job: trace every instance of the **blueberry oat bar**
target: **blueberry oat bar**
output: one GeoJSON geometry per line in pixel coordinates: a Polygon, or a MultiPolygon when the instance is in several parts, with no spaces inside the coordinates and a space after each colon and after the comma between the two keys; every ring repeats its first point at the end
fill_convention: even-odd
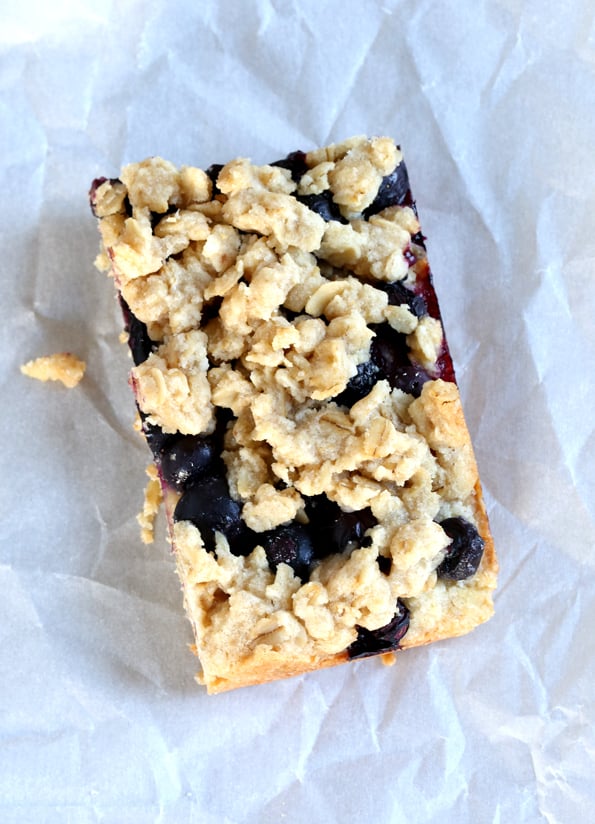
{"type": "Polygon", "coordinates": [[[440,317],[417,214],[400,149],[391,139],[357,137],[307,153],[296,151],[274,164],[258,166],[243,158],[202,171],[153,158],[126,166],[118,179],[96,179],[89,193],[103,243],[97,264],[114,276],[134,364],[130,380],[161,483],[173,548],[202,671],[198,678],[211,693],[280,678],[370,655],[384,654],[466,633],[491,616],[497,566],[475,462],[440,317]]]}

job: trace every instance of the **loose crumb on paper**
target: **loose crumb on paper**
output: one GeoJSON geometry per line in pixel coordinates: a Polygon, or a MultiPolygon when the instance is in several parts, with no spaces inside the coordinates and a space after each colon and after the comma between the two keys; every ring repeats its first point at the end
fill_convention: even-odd
{"type": "Polygon", "coordinates": [[[86,367],[86,363],[72,354],[67,352],[43,356],[28,362],[19,368],[24,375],[43,381],[61,381],[67,388],[73,388],[82,380],[86,367]]]}
{"type": "Polygon", "coordinates": [[[144,544],[150,544],[154,542],[155,522],[156,517],[162,503],[163,499],[156,466],[152,463],[147,467],[146,472],[149,478],[145,491],[143,509],[142,513],[138,513],[137,520],[141,528],[141,538],[144,544]]]}

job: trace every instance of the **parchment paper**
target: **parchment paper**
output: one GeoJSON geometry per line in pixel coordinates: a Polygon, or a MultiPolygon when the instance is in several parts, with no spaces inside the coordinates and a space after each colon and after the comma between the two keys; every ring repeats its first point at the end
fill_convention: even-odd
{"type": "Polygon", "coordinates": [[[595,497],[595,22],[592,2],[438,0],[203,2],[21,2],[0,10],[0,172],[2,459],[0,591],[0,819],[4,822],[231,822],[470,822],[595,822],[595,598],[593,549],[595,497]],[[148,452],[132,429],[133,405],[126,378],[130,363],[118,337],[120,321],[111,283],[93,268],[98,236],[85,197],[93,176],[116,176],[122,164],[158,154],[178,164],[208,165],[242,155],[261,163],[359,133],[392,135],[403,147],[427,242],[502,567],[494,619],[468,636],[402,654],[392,669],[372,660],[265,686],[209,698],[193,681],[196,661],[162,521],[154,547],[142,546],[135,517],[141,506],[148,452]],[[86,377],[73,391],[24,378],[18,366],[33,356],[70,349],[88,362],[86,377]]]}

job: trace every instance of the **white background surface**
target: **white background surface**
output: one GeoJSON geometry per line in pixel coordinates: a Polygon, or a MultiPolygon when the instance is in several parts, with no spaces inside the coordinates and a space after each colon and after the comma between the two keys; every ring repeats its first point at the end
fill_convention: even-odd
{"type": "Polygon", "coordinates": [[[235,822],[441,822],[590,822],[595,820],[595,434],[595,11],[589,0],[501,0],[182,2],[20,2],[0,9],[0,164],[2,489],[0,499],[0,821],[26,823],[235,822]],[[92,268],[98,240],[85,195],[93,176],[116,176],[122,164],[158,153],[179,164],[206,166],[245,154],[260,163],[358,133],[394,135],[406,154],[502,565],[494,619],[465,638],[406,652],[390,670],[373,660],[270,685],[208,698],[195,683],[189,631],[161,522],[157,545],[143,547],[134,518],[141,504],[148,452],[131,427],[134,406],[125,380],[130,361],[117,339],[120,323],[111,283],[92,268]],[[20,376],[19,365],[33,356],[71,349],[89,362],[84,382],[73,391],[20,376]]]}

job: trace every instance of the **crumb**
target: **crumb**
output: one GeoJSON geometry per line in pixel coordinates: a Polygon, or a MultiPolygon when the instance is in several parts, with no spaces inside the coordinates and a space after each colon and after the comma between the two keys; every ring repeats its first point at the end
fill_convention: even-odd
{"type": "Polygon", "coordinates": [[[163,500],[162,493],[156,466],[152,463],[147,467],[146,471],[149,481],[145,489],[143,511],[137,516],[137,520],[141,528],[141,538],[144,544],[149,544],[154,542],[154,533],[155,519],[163,500]]]}
{"type": "Polygon", "coordinates": [[[393,652],[388,652],[380,655],[380,657],[382,664],[388,667],[392,667],[396,662],[396,654],[393,652]]]}
{"type": "Polygon", "coordinates": [[[69,388],[76,386],[83,377],[86,367],[86,363],[70,353],[58,353],[47,356],[43,356],[28,362],[19,368],[24,375],[43,381],[53,380],[60,381],[69,388]]]}

